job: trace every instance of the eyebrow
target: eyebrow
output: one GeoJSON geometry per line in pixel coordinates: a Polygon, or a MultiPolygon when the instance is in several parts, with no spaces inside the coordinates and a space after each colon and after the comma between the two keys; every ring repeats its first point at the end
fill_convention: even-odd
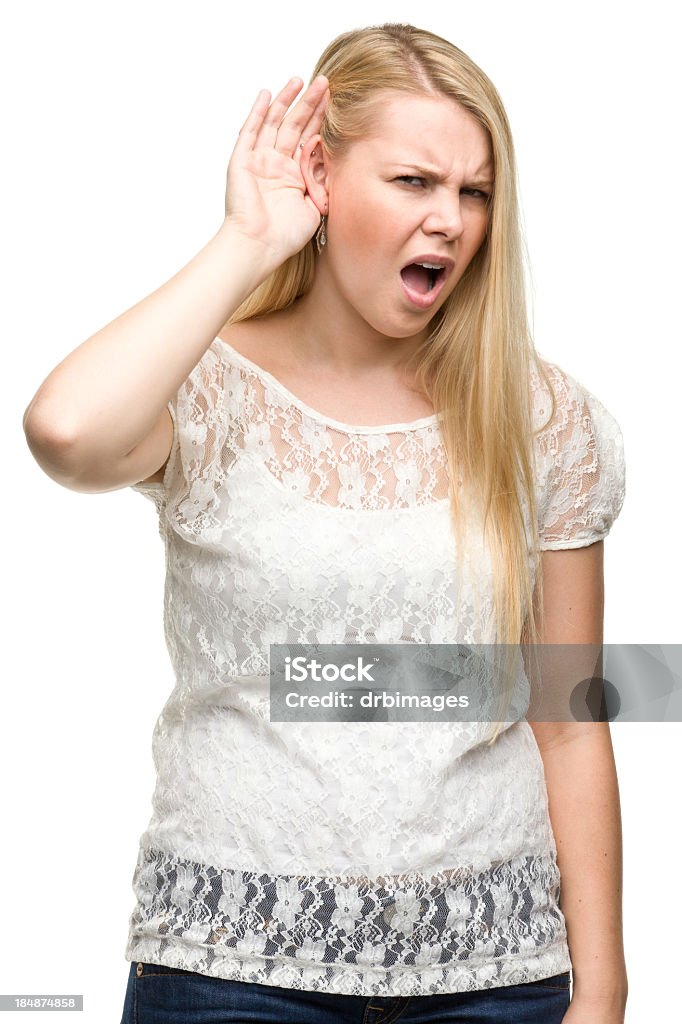
{"type": "MultiPolygon", "coordinates": [[[[416,171],[421,175],[440,181],[444,180],[441,174],[435,169],[424,167],[410,161],[405,162],[401,161],[396,162],[401,166],[409,167],[416,171]]],[[[485,186],[491,187],[494,183],[492,178],[482,177],[470,179],[470,184],[476,187],[485,186]]]]}

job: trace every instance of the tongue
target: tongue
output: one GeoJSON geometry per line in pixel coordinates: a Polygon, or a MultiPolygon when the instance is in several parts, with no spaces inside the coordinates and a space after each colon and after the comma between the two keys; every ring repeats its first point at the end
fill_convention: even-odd
{"type": "Polygon", "coordinates": [[[429,292],[430,272],[425,268],[413,263],[409,265],[401,271],[401,275],[408,286],[415,291],[421,293],[429,292]]]}

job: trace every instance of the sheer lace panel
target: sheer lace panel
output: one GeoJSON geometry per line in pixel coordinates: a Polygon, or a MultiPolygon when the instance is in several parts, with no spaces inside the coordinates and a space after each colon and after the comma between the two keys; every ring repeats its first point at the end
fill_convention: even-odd
{"type": "MultiPolygon", "coordinates": [[[[589,545],[606,537],[619,513],[625,497],[625,467],[623,438],[619,425],[602,403],[581,384],[554,364],[549,364],[550,374],[556,397],[556,409],[553,419],[536,437],[541,549],[565,549],[589,545]]],[[[546,386],[539,382],[534,394],[536,427],[546,423],[551,409],[550,396],[546,386]]]]}
{"type": "Polygon", "coordinates": [[[356,881],[318,876],[282,876],[260,871],[221,869],[175,858],[153,849],[141,849],[134,881],[139,903],[132,917],[127,957],[224,978],[291,988],[363,996],[427,995],[526,983],[571,969],[564,918],[559,906],[560,876],[554,856],[522,856],[478,873],[464,868],[429,877],[414,873],[397,880],[356,881]]]}
{"type": "MultiPolygon", "coordinates": [[[[437,415],[413,422],[372,427],[350,427],[314,411],[268,373],[216,338],[168,406],[174,419],[173,447],[163,483],[133,485],[164,511],[169,493],[173,494],[172,516],[199,536],[205,526],[216,529],[220,522],[221,491],[239,458],[247,458],[259,478],[276,482],[281,491],[336,508],[363,511],[413,508],[449,500],[449,470],[437,415]]],[[[622,432],[614,418],[596,397],[556,365],[546,362],[558,403],[551,423],[546,423],[551,409],[549,390],[535,370],[531,375],[535,430],[534,449],[541,549],[556,549],[583,546],[604,538],[621,510],[625,494],[625,469],[622,432]]]]}
{"type": "Polygon", "coordinates": [[[246,367],[234,367],[227,372],[235,387],[244,389],[244,450],[258,461],[287,489],[318,502],[341,508],[364,509],[407,508],[448,498],[448,465],[436,420],[405,431],[360,433],[350,432],[309,416],[284,391],[274,387],[246,367]]]}

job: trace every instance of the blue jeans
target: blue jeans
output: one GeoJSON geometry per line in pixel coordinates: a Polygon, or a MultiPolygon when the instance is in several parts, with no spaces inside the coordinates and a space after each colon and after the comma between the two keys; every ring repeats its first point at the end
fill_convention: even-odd
{"type": "Polygon", "coordinates": [[[534,982],[464,993],[402,997],[369,997],[298,990],[217,978],[165,966],[133,962],[130,969],[121,1024],[282,1024],[409,1024],[560,1024],[570,1003],[570,971],[534,982]]]}

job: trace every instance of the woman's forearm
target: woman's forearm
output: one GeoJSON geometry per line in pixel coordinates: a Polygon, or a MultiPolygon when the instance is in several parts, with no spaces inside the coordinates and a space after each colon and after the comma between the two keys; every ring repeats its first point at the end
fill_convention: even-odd
{"type": "Polygon", "coordinates": [[[24,415],[24,429],[36,458],[44,448],[46,461],[67,467],[96,462],[118,461],[146,437],[167,404],[205,352],[218,331],[249,294],[275,268],[269,265],[266,250],[224,226],[193,258],[167,282],[78,346],[53,369],[35,394],[24,415]]]}
{"type": "Polygon", "coordinates": [[[618,783],[608,723],[572,723],[557,740],[540,747],[549,798],[549,811],[557,846],[557,858],[561,876],[560,906],[565,917],[574,978],[574,999],[625,1008],[627,981],[623,941],[622,908],[622,832],[618,783]]]}

